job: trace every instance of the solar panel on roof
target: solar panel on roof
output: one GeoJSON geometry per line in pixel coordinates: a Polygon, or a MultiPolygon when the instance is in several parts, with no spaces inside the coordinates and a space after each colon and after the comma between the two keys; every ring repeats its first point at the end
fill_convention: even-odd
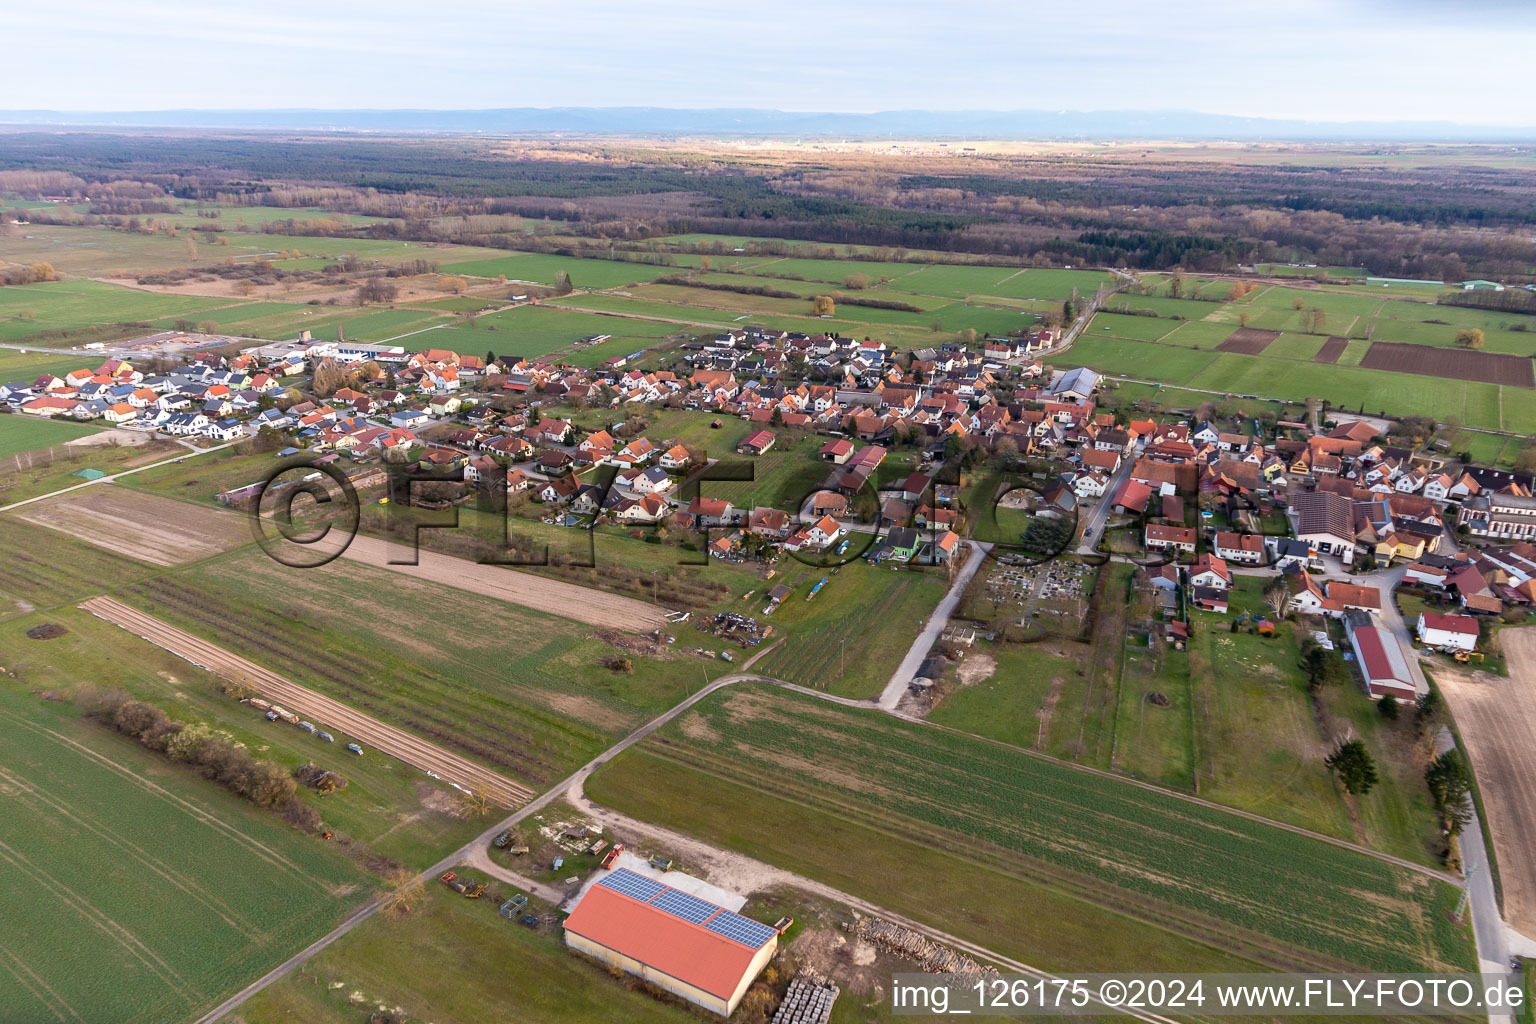
{"type": "Polygon", "coordinates": [[[662,884],[631,871],[620,868],[597,883],[643,902],[649,902],[667,888],[662,884]]]}
{"type": "Polygon", "coordinates": [[[682,891],[674,889],[668,889],[651,901],[651,905],[667,913],[695,924],[702,924],[721,911],[721,907],[682,891]]]}
{"type": "Polygon", "coordinates": [[[772,927],[729,911],[723,911],[705,925],[706,929],[753,949],[759,949],[778,932],[772,927]]]}

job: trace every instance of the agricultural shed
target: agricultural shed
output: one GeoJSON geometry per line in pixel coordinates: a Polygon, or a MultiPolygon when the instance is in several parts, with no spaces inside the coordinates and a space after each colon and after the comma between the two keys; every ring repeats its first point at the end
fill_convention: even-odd
{"type": "Polygon", "coordinates": [[[732,912],[710,902],[621,867],[588,888],[565,923],[566,944],[611,966],[619,968],[726,1018],[734,1011],[754,979],[775,953],[779,934],[774,928],[732,912]]]}
{"type": "Polygon", "coordinates": [[[1352,611],[1346,618],[1346,629],[1365,682],[1367,693],[1373,699],[1379,699],[1390,694],[1399,701],[1414,701],[1417,696],[1417,690],[1400,644],[1390,632],[1383,628],[1372,624],[1369,615],[1352,611]]]}

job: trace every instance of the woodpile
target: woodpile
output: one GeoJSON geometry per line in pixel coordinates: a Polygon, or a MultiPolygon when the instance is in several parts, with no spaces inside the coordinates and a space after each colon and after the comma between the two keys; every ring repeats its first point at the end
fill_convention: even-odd
{"type": "Polygon", "coordinates": [[[813,971],[807,969],[801,971],[790,983],[785,996],[772,1019],[772,1024],[827,1024],[835,1001],[840,991],[839,987],[813,971]]]}
{"type": "Polygon", "coordinates": [[[916,963],[926,973],[986,974],[997,973],[995,968],[984,966],[969,958],[935,942],[918,933],[895,924],[871,917],[858,919],[849,929],[855,936],[889,952],[916,963]]]}

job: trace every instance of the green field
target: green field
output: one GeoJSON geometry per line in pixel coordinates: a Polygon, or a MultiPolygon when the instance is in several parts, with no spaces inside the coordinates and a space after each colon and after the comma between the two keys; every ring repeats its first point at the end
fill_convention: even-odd
{"type": "Polygon", "coordinates": [[[357,1024],[377,1005],[401,1006],[415,1020],[444,1024],[474,1024],[505,1019],[533,1022],[581,1021],[596,1024],[690,1024],[701,1019],[610,976],[604,968],[567,952],[557,929],[535,932],[498,916],[492,900],[467,901],[437,885],[431,885],[426,904],[408,919],[396,921],[376,916],[282,981],[258,994],[239,1010],[245,1024],[303,1021],[307,1024],[357,1024]],[[354,992],[363,995],[361,1006],[349,998],[354,992]]]}
{"type": "MultiPolygon", "coordinates": [[[[314,305],[262,301],[229,306],[200,315],[197,320],[213,320],[221,332],[239,336],[280,340],[298,336],[301,331],[309,330],[315,339],[334,340],[343,332],[348,340],[374,342],[391,341],[402,335],[428,327],[453,323],[449,316],[411,308],[383,309],[367,307],[314,305]]],[[[400,338],[398,343],[406,345],[432,335],[423,333],[412,338],[400,338]]],[[[164,328],[173,326],[173,318],[164,318],[155,325],[164,328]]]]}
{"type": "MultiPolygon", "coordinates": [[[[1206,325],[1189,323],[1159,344],[1107,337],[1095,329],[1103,313],[1090,324],[1090,334],[1050,361],[1061,366],[1085,365],[1114,376],[1160,381],[1218,393],[1249,394],[1297,403],[1309,397],[1327,399],[1338,408],[1393,415],[1422,414],[1486,429],[1526,432],[1536,428],[1536,405],[1529,389],[1470,381],[1447,380],[1412,374],[1362,370],[1357,366],[1370,342],[1352,340],[1337,364],[1314,363],[1296,358],[1310,349],[1309,336],[1283,336],[1269,347],[1281,346],[1276,355],[1249,356],[1235,353],[1193,351],[1173,347],[1182,332],[1206,325]]],[[[1119,317],[1114,323],[1140,318],[1119,317]]]]}
{"type": "MultiPolygon", "coordinates": [[[[0,619],[76,601],[100,592],[107,586],[132,582],[150,573],[149,566],[42,526],[18,521],[10,512],[0,517],[0,548],[8,553],[0,562],[0,619]]],[[[8,656],[7,668],[25,659],[19,654],[8,656]]],[[[25,654],[36,656],[53,649],[34,647],[25,654]]]]}
{"type": "Polygon", "coordinates": [[[470,325],[458,324],[400,341],[407,346],[423,348],[447,348],[466,353],[480,354],[491,350],[502,356],[540,357],[567,348],[582,338],[598,334],[612,334],[615,339],[595,348],[573,350],[568,359],[578,365],[591,365],[616,355],[625,355],[654,344],[682,328],[677,325],[627,318],[577,312],[544,306],[521,306],[513,309],[476,318],[470,325]]]}
{"type": "Polygon", "coordinates": [[[10,821],[0,840],[0,901],[5,908],[0,1004],[9,1020],[108,1020],[130,1024],[187,1020],[321,935],[366,894],[367,878],[338,852],[106,730],[83,724],[58,707],[10,688],[0,691],[0,741],[7,753],[1,771],[10,821]]]}
{"type": "Polygon", "coordinates": [[[836,575],[785,558],[780,575],[795,589],[770,620],[777,629],[791,628],[791,636],[759,661],[755,667],[764,674],[844,696],[873,699],[885,687],[925,620],[948,588],[942,575],[894,570],[860,561],[842,567],[836,575]],[[830,579],[814,599],[806,600],[810,588],[825,575],[830,579]]]}
{"type": "Polygon", "coordinates": [[[204,317],[195,315],[203,311],[233,304],[233,300],[207,297],[159,294],[95,281],[62,281],[0,288],[0,340],[15,340],[46,331],[75,330],[97,325],[144,321],[160,318],[204,317]]]}
{"type": "Polygon", "coordinates": [[[553,782],[647,718],[679,701],[699,682],[699,669],[684,673],[672,659],[636,658],[632,674],[616,674],[599,664],[613,649],[564,619],[344,560],[301,572],[279,566],[258,551],[246,551],[137,584],[118,595],[177,625],[205,635],[271,669],[491,765],[538,788],[553,782]],[[379,622],[416,621],[423,608],[431,609],[429,628],[380,631],[379,622]]]}
{"type": "MultiPolygon", "coordinates": [[[[593,798],[644,818],[712,836],[771,861],[817,859],[824,837],[810,822],[761,824],[756,801],[772,795],[771,818],[788,802],[973,856],[980,864],[1000,860],[1090,901],[1122,909],[1192,935],[1237,937],[1285,956],[1291,951],[1316,963],[1349,964],[1380,970],[1465,969],[1475,960],[1469,934],[1446,919],[1458,893],[1449,885],[1313,839],[1058,764],[1024,752],[782,691],[743,686],[713,696],[592,778],[593,798]],[[712,806],[691,790],[693,778],[726,780],[743,793],[728,805],[712,806]]],[[[896,878],[885,878],[886,890],[900,888],[896,878]]]]}
{"type": "Polygon", "coordinates": [[[58,421],[22,414],[0,415],[0,473],[11,458],[19,454],[64,443],[72,439],[96,433],[99,428],[91,425],[69,421],[58,421]]]}
{"type": "Polygon", "coordinates": [[[568,274],[574,287],[581,289],[607,289],[654,280],[658,277],[677,272],[675,268],[655,264],[530,253],[511,253],[503,256],[442,263],[441,269],[444,273],[485,277],[504,276],[509,279],[548,285],[555,284],[556,274],[563,271],[568,274]]]}

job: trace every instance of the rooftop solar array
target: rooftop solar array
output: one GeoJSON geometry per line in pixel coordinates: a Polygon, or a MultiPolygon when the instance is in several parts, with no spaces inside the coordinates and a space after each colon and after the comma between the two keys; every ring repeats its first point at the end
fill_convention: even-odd
{"type": "Polygon", "coordinates": [[[713,903],[683,891],[668,886],[622,867],[605,876],[598,884],[652,906],[658,910],[685,921],[702,926],[713,933],[752,949],[759,949],[777,932],[769,926],[724,909],[713,903]]]}
{"type": "Polygon", "coordinates": [[[643,902],[649,902],[668,887],[662,884],[637,873],[621,868],[604,877],[599,884],[643,902]]]}
{"type": "Polygon", "coordinates": [[[708,930],[753,949],[759,949],[778,932],[772,927],[723,909],[719,914],[705,925],[708,930]]]}
{"type": "Polygon", "coordinates": [[[651,901],[651,905],[665,912],[694,924],[702,924],[722,910],[717,905],[682,891],[669,888],[651,901]]]}

